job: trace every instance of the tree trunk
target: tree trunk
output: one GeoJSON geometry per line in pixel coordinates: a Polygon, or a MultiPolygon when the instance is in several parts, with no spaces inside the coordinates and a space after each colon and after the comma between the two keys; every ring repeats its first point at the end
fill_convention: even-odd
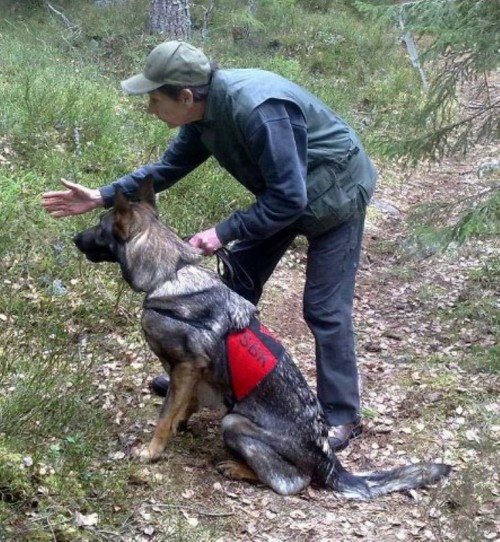
{"type": "Polygon", "coordinates": [[[191,21],[189,7],[189,0],[151,0],[149,19],[150,32],[155,33],[162,33],[172,39],[189,40],[191,33],[191,21]]]}

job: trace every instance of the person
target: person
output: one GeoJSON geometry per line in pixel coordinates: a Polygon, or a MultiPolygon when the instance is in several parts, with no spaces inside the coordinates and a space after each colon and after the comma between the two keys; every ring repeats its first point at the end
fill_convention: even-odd
{"type": "MultiPolygon", "coordinates": [[[[337,450],[345,448],[351,440],[361,434],[360,398],[352,316],[355,281],[360,255],[366,208],[376,184],[377,172],[355,131],[322,101],[302,87],[274,73],[258,69],[218,69],[200,49],[182,41],[166,41],[153,49],[147,57],[143,72],[121,82],[122,89],[129,95],[149,94],[148,111],[171,127],[180,127],[160,160],[144,166],[99,190],[62,180],[66,190],[43,193],[42,204],[51,215],[57,218],[86,212],[99,207],[111,207],[117,186],[131,198],[146,175],[152,175],[156,192],[167,189],[212,156],[239,182],[255,195],[255,201],[248,208],[235,211],[213,227],[197,233],[188,241],[208,256],[229,243],[233,265],[241,270],[231,287],[254,305],[259,302],[266,282],[284,254],[298,235],[304,235],[308,242],[305,284],[303,295],[303,316],[315,340],[317,395],[329,425],[330,444],[337,450]]],[[[153,386],[159,394],[167,394],[168,378],[165,374],[153,380],[153,386]]]]}

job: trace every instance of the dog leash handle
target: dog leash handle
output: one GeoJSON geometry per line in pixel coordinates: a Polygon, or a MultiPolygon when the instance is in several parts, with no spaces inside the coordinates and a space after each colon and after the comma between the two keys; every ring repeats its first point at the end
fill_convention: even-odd
{"type": "Polygon", "coordinates": [[[233,289],[237,282],[241,284],[246,289],[252,290],[254,287],[254,283],[252,279],[242,267],[234,261],[231,251],[228,249],[223,247],[214,252],[217,260],[217,271],[224,283],[233,289]]]}
{"type": "MultiPolygon", "coordinates": [[[[223,282],[233,290],[237,281],[246,289],[252,290],[254,287],[254,283],[252,279],[242,267],[234,261],[231,251],[225,247],[221,247],[212,254],[216,257],[217,265],[217,273],[223,282]]],[[[182,237],[183,241],[188,242],[192,235],[186,235],[182,237]]]]}

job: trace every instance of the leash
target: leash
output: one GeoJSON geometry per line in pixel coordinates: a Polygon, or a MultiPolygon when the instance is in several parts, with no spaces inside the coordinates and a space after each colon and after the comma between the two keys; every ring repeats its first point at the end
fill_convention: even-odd
{"type": "MultiPolygon", "coordinates": [[[[216,257],[216,265],[217,273],[223,282],[234,291],[237,284],[241,284],[246,289],[252,290],[254,287],[254,283],[252,279],[240,264],[235,261],[233,255],[230,250],[225,247],[221,247],[212,254],[216,257]]],[[[187,235],[182,237],[183,241],[188,242],[192,235],[187,235]]]]}
{"type": "Polygon", "coordinates": [[[242,266],[235,261],[233,255],[229,249],[223,247],[214,252],[217,262],[217,272],[225,284],[234,290],[237,284],[241,284],[246,289],[252,290],[254,287],[254,283],[252,279],[242,266]]]}

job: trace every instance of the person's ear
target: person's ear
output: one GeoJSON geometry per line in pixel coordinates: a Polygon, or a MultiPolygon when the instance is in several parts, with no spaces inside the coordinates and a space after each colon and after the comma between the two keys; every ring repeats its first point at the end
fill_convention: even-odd
{"type": "Polygon", "coordinates": [[[193,94],[191,90],[187,89],[182,89],[179,95],[179,100],[182,104],[186,106],[190,106],[193,104],[194,100],[193,94]]]}

